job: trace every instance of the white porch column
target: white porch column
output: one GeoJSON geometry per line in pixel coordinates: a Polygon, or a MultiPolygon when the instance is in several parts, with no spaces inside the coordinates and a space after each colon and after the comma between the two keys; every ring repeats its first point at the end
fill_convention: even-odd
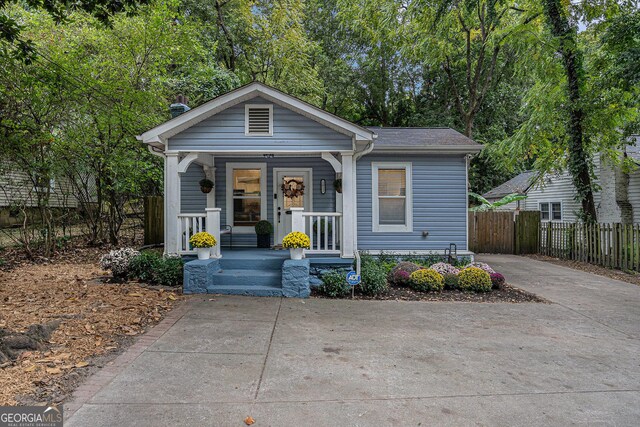
{"type": "Polygon", "coordinates": [[[213,248],[212,253],[212,258],[221,258],[221,252],[220,245],[221,247],[220,232],[220,220],[221,208],[206,208],[206,231],[214,236],[218,244],[213,248]]]}
{"type": "Polygon", "coordinates": [[[302,214],[305,208],[302,207],[290,207],[291,213],[291,231],[297,231],[305,233],[305,227],[304,218],[302,214]]]}
{"type": "Polygon", "coordinates": [[[341,257],[346,258],[354,258],[355,242],[354,238],[356,231],[354,228],[355,220],[355,190],[354,169],[353,154],[342,154],[342,178],[343,202],[342,219],[343,223],[342,228],[341,253],[341,257]]]}
{"type": "Polygon", "coordinates": [[[165,175],[164,179],[165,189],[164,194],[165,222],[164,251],[165,255],[174,254],[179,253],[178,240],[178,215],[180,212],[180,176],[178,172],[179,157],[178,153],[165,153],[165,175]]]}

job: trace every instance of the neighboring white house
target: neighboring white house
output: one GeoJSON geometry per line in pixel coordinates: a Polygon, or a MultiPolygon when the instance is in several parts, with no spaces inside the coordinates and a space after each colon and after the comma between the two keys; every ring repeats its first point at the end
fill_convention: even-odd
{"type": "MultiPolygon", "coordinates": [[[[527,199],[503,206],[501,210],[540,210],[542,221],[564,221],[573,222],[577,220],[580,206],[575,199],[575,189],[570,175],[566,172],[541,177],[534,172],[528,170],[482,195],[488,200],[494,202],[507,195],[514,193],[528,195],[527,199]]],[[[608,161],[597,159],[594,169],[596,177],[595,182],[599,188],[594,195],[597,210],[598,222],[607,223],[631,222],[640,224],[640,168],[634,170],[627,174],[622,173],[621,168],[611,165],[608,161]],[[627,219],[623,222],[623,214],[627,219]]],[[[627,146],[622,154],[640,165],[640,136],[634,136],[636,144],[627,146]]]]}

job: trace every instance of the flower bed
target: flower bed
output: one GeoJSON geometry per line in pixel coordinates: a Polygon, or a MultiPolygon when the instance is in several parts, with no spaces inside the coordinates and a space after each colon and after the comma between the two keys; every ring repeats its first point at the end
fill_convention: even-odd
{"type": "MultiPolygon", "coordinates": [[[[406,257],[402,259],[381,256],[377,258],[363,254],[361,268],[362,283],[355,287],[355,299],[397,300],[458,301],[493,302],[543,302],[546,301],[528,292],[516,288],[507,284],[504,276],[485,263],[475,262],[470,263],[466,260],[452,264],[443,261],[436,257],[406,257]]],[[[319,278],[325,283],[312,291],[312,295],[320,297],[341,298],[351,298],[351,293],[340,285],[341,273],[331,272],[319,278]]]]}

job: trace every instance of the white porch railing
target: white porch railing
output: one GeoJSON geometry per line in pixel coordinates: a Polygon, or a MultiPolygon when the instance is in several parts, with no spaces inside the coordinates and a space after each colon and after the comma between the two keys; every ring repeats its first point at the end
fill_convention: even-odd
{"type": "Polygon", "coordinates": [[[197,213],[193,214],[178,214],[177,234],[178,248],[178,253],[183,254],[192,254],[196,252],[190,246],[189,241],[192,235],[202,231],[206,231],[206,213],[197,213]]]}
{"type": "MultiPolygon", "coordinates": [[[[302,221],[302,230],[309,234],[310,240],[310,249],[306,252],[312,254],[316,253],[335,254],[340,254],[340,247],[342,227],[342,213],[338,212],[309,212],[299,211],[302,221]]],[[[292,219],[292,226],[297,222],[292,219]]]]}

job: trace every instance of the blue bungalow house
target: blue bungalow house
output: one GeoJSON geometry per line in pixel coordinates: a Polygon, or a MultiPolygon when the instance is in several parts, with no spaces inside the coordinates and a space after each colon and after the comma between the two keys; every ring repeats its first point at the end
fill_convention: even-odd
{"type": "MultiPolygon", "coordinates": [[[[357,252],[405,254],[442,254],[453,242],[459,255],[469,255],[467,240],[467,173],[469,156],[481,151],[482,146],[456,131],[448,128],[387,128],[359,126],[264,84],[255,82],[229,92],[193,109],[179,103],[171,105],[174,118],[137,137],[154,153],[164,158],[165,216],[165,252],[169,254],[192,255],[188,237],[199,231],[207,230],[223,243],[212,250],[212,258],[217,260],[213,275],[228,276],[216,290],[222,293],[261,293],[246,291],[258,283],[278,288],[279,272],[268,279],[259,265],[279,269],[287,255],[284,250],[242,251],[246,247],[256,248],[255,223],[264,218],[274,225],[272,246],[277,247],[291,230],[303,231],[311,237],[312,245],[306,252],[309,260],[353,260],[357,252]],[[208,193],[201,192],[199,181],[205,177],[214,182],[214,189],[208,193]]],[[[279,294],[277,290],[263,294],[279,294]]]]}

